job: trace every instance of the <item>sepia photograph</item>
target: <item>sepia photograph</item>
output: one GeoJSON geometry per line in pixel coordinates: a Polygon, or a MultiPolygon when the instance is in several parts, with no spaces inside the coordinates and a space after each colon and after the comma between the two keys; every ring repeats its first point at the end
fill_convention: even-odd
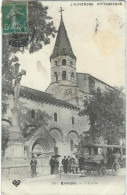
{"type": "Polygon", "coordinates": [[[2,109],[1,124],[1,194],[4,195],[75,195],[122,195],[126,194],[126,118],[125,53],[126,5],[125,1],[37,1],[20,1],[3,1],[1,6],[2,14],[1,45],[2,49],[2,75],[1,79],[2,87],[2,100],[1,105],[2,109]]]}

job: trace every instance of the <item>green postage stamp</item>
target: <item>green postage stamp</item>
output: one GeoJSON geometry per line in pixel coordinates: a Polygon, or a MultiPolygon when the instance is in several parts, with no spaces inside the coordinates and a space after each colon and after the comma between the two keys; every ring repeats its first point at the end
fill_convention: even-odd
{"type": "Polygon", "coordinates": [[[3,33],[23,33],[28,32],[27,23],[28,18],[27,15],[27,2],[13,1],[12,2],[8,1],[7,2],[3,2],[2,7],[2,27],[3,33]]]}

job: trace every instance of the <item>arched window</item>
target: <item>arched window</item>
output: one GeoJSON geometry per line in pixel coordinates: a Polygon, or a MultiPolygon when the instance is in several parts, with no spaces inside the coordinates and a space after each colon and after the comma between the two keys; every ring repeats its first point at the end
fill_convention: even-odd
{"type": "Polygon", "coordinates": [[[55,65],[57,65],[57,59],[55,62],[55,65]]]}
{"type": "Polygon", "coordinates": [[[57,113],[54,113],[54,121],[57,122],[57,113]]]}
{"type": "Polygon", "coordinates": [[[54,72],[54,81],[57,82],[58,81],[58,77],[57,72],[54,72]]]}
{"type": "Polygon", "coordinates": [[[70,61],[70,65],[73,65],[73,63],[74,62],[70,61]]]}
{"type": "Polygon", "coordinates": [[[70,143],[70,151],[73,151],[73,140],[71,138],[70,143]]]}
{"type": "Polygon", "coordinates": [[[66,65],[66,59],[63,59],[62,61],[62,65],[66,65]]]}
{"type": "Polygon", "coordinates": [[[72,95],[72,90],[70,88],[69,90],[65,90],[64,94],[65,96],[66,101],[67,100],[71,99],[72,95]]]}
{"type": "Polygon", "coordinates": [[[33,118],[34,120],[35,116],[35,110],[33,108],[31,111],[31,118],[33,118]]]}
{"type": "Polygon", "coordinates": [[[66,80],[66,71],[62,71],[62,80],[66,80]]]}
{"type": "Polygon", "coordinates": [[[52,138],[54,138],[55,141],[58,142],[56,141],[61,141],[61,143],[63,139],[63,135],[60,129],[55,128],[51,128],[53,129],[49,130],[49,132],[52,138]]]}
{"type": "Polygon", "coordinates": [[[74,81],[74,73],[72,71],[71,76],[71,81],[74,81]]]}
{"type": "Polygon", "coordinates": [[[74,117],[72,117],[72,124],[74,124],[74,117]]]}

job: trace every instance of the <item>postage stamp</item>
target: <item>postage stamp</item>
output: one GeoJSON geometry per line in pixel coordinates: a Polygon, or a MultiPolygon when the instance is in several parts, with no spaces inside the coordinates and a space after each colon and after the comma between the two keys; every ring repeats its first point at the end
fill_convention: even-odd
{"type": "Polygon", "coordinates": [[[2,7],[2,29],[3,33],[23,33],[28,32],[27,21],[28,21],[27,12],[27,2],[11,1],[13,2],[8,1],[7,2],[3,2],[2,7]]]}

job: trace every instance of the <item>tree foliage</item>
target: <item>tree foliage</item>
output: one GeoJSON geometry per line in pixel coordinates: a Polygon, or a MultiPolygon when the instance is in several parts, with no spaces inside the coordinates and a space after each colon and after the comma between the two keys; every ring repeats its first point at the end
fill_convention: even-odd
{"type": "Polygon", "coordinates": [[[6,74],[6,77],[12,79],[9,77],[11,77],[13,70],[12,63],[18,61],[18,58],[13,54],[16,54],[18,52],[22,52],[22,53],[26,50],[28,50],[30,54],[38,51],[45,45],[50,43],[50,38],[52,37],[50,36],[55,37],[56,30],[53,23],[52,17],[48,16],[48,7],[43,5],[42,3],[37,1],[32,1],[34,2],[28,2],[28,14],[29,18],[28,23],[28,30],[30,33],[34,31],[32,30],[35,29],[35,32],[33,40],[27,46],[23,47],[14,47],[10,45],[9,44],[9,40],[11,39],[12,35],[10,34],[3,34],[2,37],[3,46],[2,49],[2,57],[3,71],[3,75],[6,74]]]}
{"type": "Polygon", "coordinates": [[[38,128],[42,126],[47,126],[49,121],[50,119],[51,121],[51,116],[48,115],[45,111],[41,111],[41,110],[36,108],[34,111],[35,111],[35,117],[32,117],[31,114],[31,109],[30,109],[21,102],[20,103],[20,109],[19,120],[19,124],[20,128],[22,131],[23,136],[26,137],[28,136],[38,128]]]}
{"type": "MultiPolygon", "coordinates": [[[[8,102],[8,96],[7,91],[11,89],[12,87],[12,80],[14,73],[13,64],[19,61],[18,57],[15,55],[19,52],[23,53],[27,50],[28,50],[30,54],[38,51],[43,48],[44,45],[49,44],[50,44],[50,41],[51,37],[55,37],[56,30],[53,23],[52,17],[48,16],[48,7],[43,5],[41,2],[35,1],[31,1],[33,2],[28,2],[28,14],[29,18],[28,25],[28,29],[29,33],[33,33],[33,28],[34,30],[34,36],[31,42],[27,46],[23,47],[14,47],[10,45],[9,44],[9,40],[13,39],[11,34],[2,34],[2,113],[3,117],[5,115],[7,111],[8,105],[7,100],[8,102]]],[[[40,111],[38,111],[39,115],[38,121],[34,120],[36,121],[33,122],[39,125],[42,123],[45,124],[49,117],[45,112],[40,113],[40,111]]],[[[5,128],[3,126],[2,131],[2,143],[3,148],[5,146],[8,139],[8,134],[5,128]]],[[[29,125],[30,123],[29,118],[28,120],[27,113],[26,115],[22,115],[22,118],[27,119],[29,125]]]]}
{"type": "MultiPolygon", "coordinates": [[[[23,137],[27,138],[35,132],[39,127],[44,126],[46,127],[48,125],[49,119],[50,121],[52,117],[48,115],[45,111],[41,111],[40,109],[36,109],[35,112],[35,118],[32,118],[31,115],[31,110],[30,108],[26,106],[20,100],[19,105],[20,108],[18,124],[21,130],[23,137]]],[[[2,151],[4,152],[7,146],[9,139],[9,126],[2,125],[2,151]]],[[[12,119],[8,120],[3,118],[2,121],[4,121],[11,125],[10,120],[12,119]]]]}
{"type": "Polygon", "coordinates": [[[27,48],[31,54],[32,53],[38,51],[45,45],[50,43],[50,39],[51,35],[54,39],[56,31],[56,30],[53,23],[52,19],[53,18],[47,15],[48,11],[48,7],[47,6],[43,6],[41,2],[32,1],[34,2],[29,2],[28,11],[29,9],[29,30],[32,31],[33,31],[33,26],[35,30],[35,35],[33,40],[27,47],[27,48]]]}
{"type": "Polygon", "coordinates": [[[103,92],[98,88],[97,90],[93,92],[92,96],[85,100],[84,106],[85,104],[84,114],[88,116],[89,118],[90,124],[90,128],[89,132],[95,140],[97,136],[98,137],[103,136],[107,141],[108,139],[108,143],[114,143],[118,141],[119,136],[125,136],[125,98],[121,91],[114,89],[110,89],[104,92],[103,92]]]}
{"type": "Polygon", "coordinates": [[[2,108],[2,112],[3,114],[6,113],[7,108],[6,99],[7,101],[6,91],[5,89],[11,86],[9,85],[8,87],[8,82],[5,81],[12,81],[13,76],[14,74],[13,63],[14,63],[18,62],[19,58],[15,55],[19,52],[20,52],[24,53],[27,49],[28,50],[30,54],[38,51],[43,48],[43,46],[50,43],[50,38],[55,36],[56,30],[53,23],[52,17],[48,16],[48,7],[43,5],[42,3],[37,1],[32,1],[34,2],[28,2],[28,28],[29,33],[33,33],[33,28],[34,30],[34,37],[33,39],[27,46],[23,47],[14,47],[10,45],[9,44],[9,40],[12,39],[12,34],[2,34],[2,46],[3,44],[2,51],[2,90],[3,94],[2,101],[3,99],[2,108]]]}

